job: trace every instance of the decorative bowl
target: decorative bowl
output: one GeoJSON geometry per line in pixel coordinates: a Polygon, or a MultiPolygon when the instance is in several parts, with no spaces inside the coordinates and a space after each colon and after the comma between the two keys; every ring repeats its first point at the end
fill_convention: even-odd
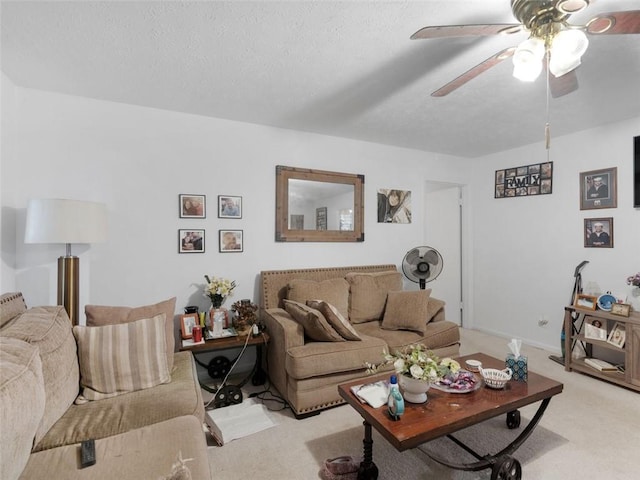
{"type": "Polygon", "coordinates": [[[611,311],[612,307],[612,305],[616,303],[616,297],[608,293],[606,294],[600,295],[597,301],[597,305],[601,310],[606,311],[611,311]]]}
{"type": "Polygon", "coordinates": [[[482,366],[482,362],[478,360],[472,359],[468,359],[470,360],[466,360],[465,364],[469,371],[474,372],[479,372],[479,370],[482,366]]]}
{"type": "Polygon", "coordinates": [[[508,367],[503,370],[501,370],[490,368],[485,369],[480,366],[479,370],[487,386],[496,389],[502,389],[506,384],[512,377],[512,370],[508,367]]]}

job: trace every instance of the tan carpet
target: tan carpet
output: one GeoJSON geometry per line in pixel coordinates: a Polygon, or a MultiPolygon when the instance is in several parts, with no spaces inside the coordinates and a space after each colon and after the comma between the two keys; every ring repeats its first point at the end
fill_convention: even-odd
{"type": "MultiPolygon", "coordinates": [[[[623,480],[638,479],[640,434],[640,396],[635,392],[602,382],[582,374],[565,372],[562,366],[548,359],[549,351],[523,346],[523,353],[529,356],[529,368],[564,383],[564,392],[552,400],[540,424],[527,441],[514,455],[523,464],[523,478],[552,480],[613,478],[623,480]]],[[[296,420],[288,409],[274,414],[280,425],[219,447],[209,447],[209,458],[214,480],[253,479],[317,479],[324,460],[343,455],[362,456],[362,420],[349,406],[340,406],[304,420],[296,420]]],[[[381,480],[444,479],[490,479],[490,471],[472,472],[454,471],[435,463],[419,449],[399,453],[374,431],[374,460],[379,468],[381,480]]],[[[481,446],[490,445],[491,452],[503,447],[506,436],[518,433],[504,427],[505,417],[498,417],[465,432],[468,442],[481,441],[481,446]],[[482,427],[482,436],[478,435],[478,427],[482,427]]],[[[462,330],[462,354],[481,351],[500,358],[507,353],[507,340],[475,331],[462,330]]],[[[450,454],[452,459],[470,459],[466,453],[446,439],[440,439],[420,447],[432,449],[443,455],[450,454]]],[[[538,404],[521,409],[523,426],[532,417],[538,404]]]]}

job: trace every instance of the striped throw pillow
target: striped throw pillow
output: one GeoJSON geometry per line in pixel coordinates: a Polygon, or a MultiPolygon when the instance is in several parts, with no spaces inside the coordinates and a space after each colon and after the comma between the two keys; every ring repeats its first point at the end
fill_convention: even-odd
{"type": "Polygon", "coordinates": [[[77,342],[80,368],[80,382],[83,392],[75,403],[82,403],[86,400],[98,400],[152,387],[161,384],[168,383],[171,379],[166,356],[165,321],[167,315],[163,313],[153,317],[128,323],[96,327],[74,326],[73,332],[77,342]]]}

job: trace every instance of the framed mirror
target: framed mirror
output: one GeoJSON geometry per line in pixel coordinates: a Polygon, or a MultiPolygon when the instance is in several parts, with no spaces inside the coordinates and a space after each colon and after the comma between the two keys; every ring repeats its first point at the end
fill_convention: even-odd
{"type": "Polygon", "coordinates": [[[276,241],[283,242],[357,242],[364,241],[364,192],[364,176],[360,175],[290,167],[277,165],[276,170],[276,241]]]}

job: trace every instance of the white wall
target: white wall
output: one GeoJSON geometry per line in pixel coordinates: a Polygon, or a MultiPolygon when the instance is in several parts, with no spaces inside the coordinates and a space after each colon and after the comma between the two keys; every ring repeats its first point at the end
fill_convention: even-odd
{"type": "Polygon", "coordinates": [[[15,273],[16,239],[14,234],[15,224],[14,209],[4,207],[9,204],[6,197],[4,164],[13,162],[13,148],[15,137],[12,130],[15,123],[15,91],[13,83],[0,71],[0,160],[0,204],[0,292],[10,292],[15,290],[15,273]]]}
{"type": "Polygon", "coordinates": [[[474,163],[474,181],[470,202],[473,208],[474,304],[475,327],[510,337],[526,338],[531,343],[559,350],[559,337],[563,316],[563,307],[569,303],[574,282],[574,269],[583,259],[590,262],[582,271],[583,285],[588,292],[627,292],[626,277],[640,270],[640,209],[633,209],[633,137],[640,134],[640,118],[552,139],[550,156],[554,169],[552,195],[494,199],[493,187],[495,170],[545,162],[546,151],[542,143],[478,159],[474,163]],[[579,173],[617,166],[618,192],[618,207],[614,209],[580,210],[579,173]],[[595,217],[614,217],[614,249],[585,248],[583,238],[583,219],[595,217]],[[543,315],[550,321],[546,327],[538,327],[538,321],[543,315]]]}
{"type": "Polygon", "coordinates": [[[468,161],[417,151],[134,106],[99,101],[15,87],[16,101],[16,159],[3,159],[3,208],[15,210],[16,288],[24,292],[28,305],[55,303],[56,258],[64,253],[64,246],[23,244],[26,201],[34,197],[64,197],[106,202],[109,213],[109,239],[105,245],[74,246],[74,253],[81,257],[81,311],[86,303],[117,305],[140,305],[177,295],[177,313],[186,305],[209,306],[200,289],[207,274],[235,279],[239,284],[234,299],[249,298],[258,301],[258,273],[265,269],[381,263],[400,264],[406,250],[422,243],[424,179],[464,183],[469,172],[468,161]],[[365,243],[275,243],[275,168],[277,164],[365,174],[365,243]],[[376,189],[390,187],[412,190],[415,222],[409,225],[377,224],[376,189]],[[178,196],[181,192],[207,195],[207,219],[201,220],[178,218],[178,196]],[[178,228],[206,229],[206,254],[177,254],[178,228]],[[217,194],[243,196],[243,219],[218,219],[216,213],[217,194]],[[244,229],[244,253],[218,253],[218,229],[244,229]]]}

